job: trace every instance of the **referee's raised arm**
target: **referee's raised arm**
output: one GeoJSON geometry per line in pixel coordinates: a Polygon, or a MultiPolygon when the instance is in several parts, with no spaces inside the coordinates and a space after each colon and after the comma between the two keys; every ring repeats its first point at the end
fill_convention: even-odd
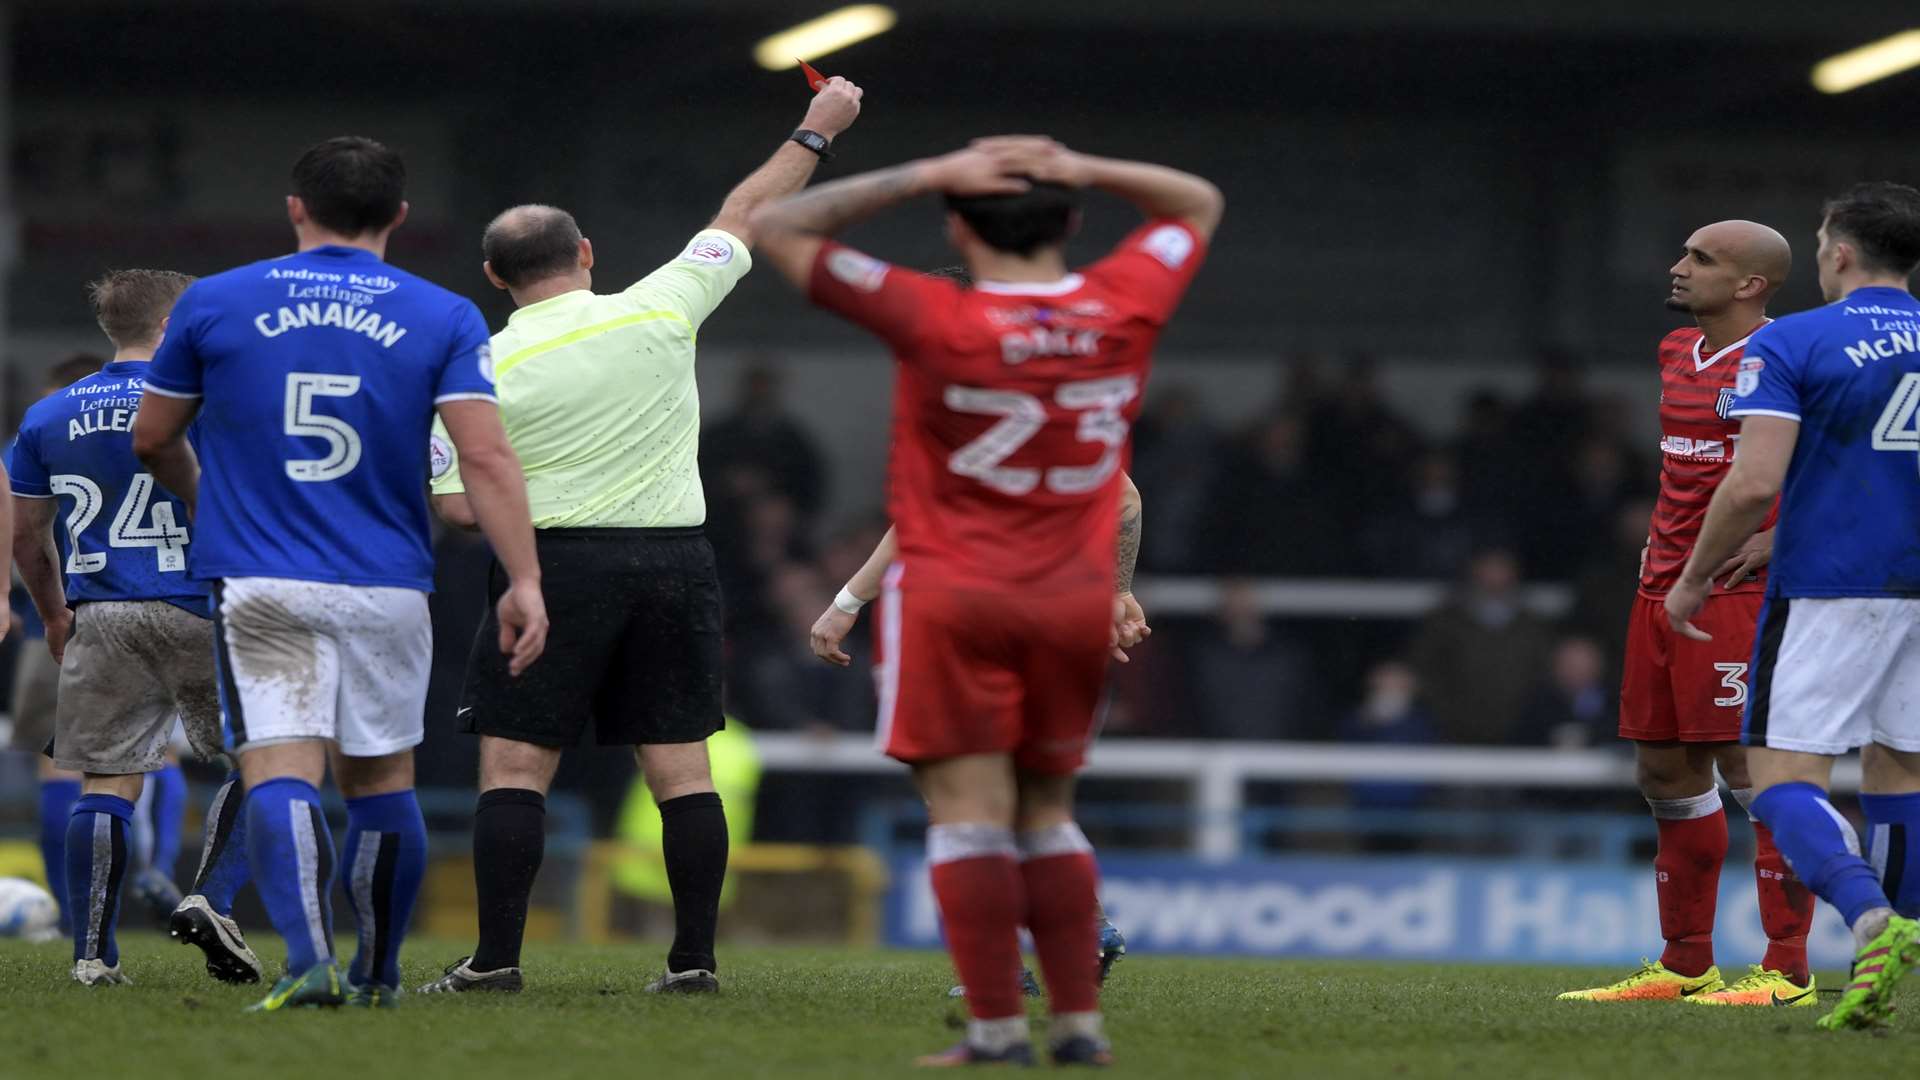
{"type": "Polygon", "coordinates": [[[750,174],[729,193],[710,227],[731,233],[751,248],[755,242],[750,217],[763,204],[799,191],[810,179],[820,161],[832,159],[831,141],[850,126],[859,115],[863,89],[838,76],[829,79],[813,100],[801,124],[763,165],[750,174]]]}
{"type": "MultiPolygon", "coordinates": [[[[463,729],[480,736],[481,781],[473,841],[481,939],[473,955],[454,963],[426,992],[521,989],[519,955],[529,897],[542,856],[544,801],[563,751],[591,727],[599,745],[635,747],[663,820],[663,848],[677,913],[677,936],[655,990],[698,993],[718,989],[713,941],[729,846],[726,814],[711,778],[705,742],[723,727],[721,601],[698,465],[699,421],[694,349],[699,328],[752,266],[750,217],[761,205],[799,190],[860,111],[860,88],[835,78],[811,102],[801,128],[727,195],[718,215],[672,259],[617,293],[593,292],[594,248],[571,215],[556,207],[524,204],[499,214],[483,235],[486,277],[513,297],[516,310],[491,343],[492,367],[505,434],[524,470],[543,591],[555,616],[542,664],[516,674],[491,644],[501,616],[491,611],[471,660],[461,714],[463,729]]],[[[430,449],[436,510],[456,525],[474,524],[458,447],[442,424],[430,449]]],[[[495,571],[496,601],[507,582],[495,571]]]]}

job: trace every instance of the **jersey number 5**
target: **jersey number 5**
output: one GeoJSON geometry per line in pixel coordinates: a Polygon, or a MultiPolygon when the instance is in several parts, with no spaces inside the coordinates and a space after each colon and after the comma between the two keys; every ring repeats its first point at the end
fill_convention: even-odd
{"type": "Polygon", "coordinates": [[[1079,413],[1078,440],[1106,445],[1100,460],[1087,466],[1062,466],[1046,469],[1007,466],[1003,463],[1045,428],[1048,413],[1040,398],[1026,392],[949,386],[943,394],[946,407],[955,412],[1002,417],[979,437],[954,452],[948,461],[951,472],[974,479],[1004,495],[1025,496],[1044,483],[1048,491],[1060,494],[1082,494],[1100,488],[1117,470],[1129,429],[1123,408],[1139,395],[1139,381],[1134,375],[1068,382],[1057,387],[1054,396],[1056,405],[1079,413]]]}
{"type": "Polygon", "coordinates": [[[1920,467],[1920,372],[1906,374],[1896,386],[1887,405],[1873,430],[1871,446],[1874,450],[1913,453],[1920,467]]]}
{"type": "MultiPolygon", "coordinates": [[[[150,474],[136,473],[109,529],[108,542],[111,548],[154,548],[160,572],[178,572],[186,570],[185,546],[189,543],[189,531],[175,520],[173,503],[165,499],[153,501],[155,482],[150,474]]],[[[66,520],[70,552],[64,568],[69,576],[96,573],[107,567],[107,552],[82,553],[81,538],[104,508],[104,496],[97,483],[84,475],[62,474],[49,477],[52,493],[72,497],[75,505],[66,520]]]]}
{"type": "Polygon", "coordinates": [[[349,397],[358,393],[361,385],[360,376],[294,372],[287,375],[284,418],[286,435],[322,439],[328,448],[325,457],[314,459],[295,459],[284,462],[287,476],[298,482],[319,482],[336,480],[352,472],[362,457],[362,439],[354,428],[338,417],[317,413],[314,409],[315,399],[321,397],[349,397]]]}

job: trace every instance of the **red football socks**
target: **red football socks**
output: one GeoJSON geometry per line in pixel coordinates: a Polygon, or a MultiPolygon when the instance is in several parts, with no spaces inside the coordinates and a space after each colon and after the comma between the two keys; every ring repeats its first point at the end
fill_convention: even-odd
{"type": "MultiPolygon", "coordinates": [[[[941,911],[949,951],[961,982],[965,985],[971,1015],[978,1020],[992,1020],[1024,1015],[1020,981],[1019,927],[1025,914],[1026,892],[1019,864],[1011,854],[994,854],[936,862],[930,868],[933,889],[941,911]]],[[[1095,946],[1089,944],[1087,957],[1095,946]]]]}
{"type": "Polygon", "coordinates": [[[1770,943],[1761,964],[1766,969],[1780,971],[1798,985],[1805,986],[1809,978],[1807,938],[1814,911],[1814,895],[1795,875],[1775,845],[1770,830],[1756,820],[1753,824],[1756,835],[1756,876],[1761,920],[1770,943]]]}
{"type": "Polygon", "coordinates": [[[1096,919],[1098,872],[1091,852],[1079,851],[1028,858],[1020,865],[1026,892],[1026,923],[1032,934],[1053,1013],[1091,1013],[1098,1009],[1098,966],[1099,932],[1096,919]]]}
{"type": "Polygon", "coordinates": [[[1712,938],[1721,868],[1728,850],[1726,816],[1715,791],[1702,796],[1695,799],[1651,800],[1657,821],[1659,849],[1655,861],[1659,914],[1666,945],[1660,962],[1670,970],[1687,977],[1699,976],[1714,964],[1712,938]],[[1711,805],[1711,811],[1697,816],[1687,816],[1711,805]]]}

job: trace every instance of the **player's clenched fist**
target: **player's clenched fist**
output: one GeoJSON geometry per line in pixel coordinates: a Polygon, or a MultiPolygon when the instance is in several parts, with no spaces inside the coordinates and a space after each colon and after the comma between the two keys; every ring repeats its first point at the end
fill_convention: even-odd
{"type": "Polygon", "coordinates": [[[862,88],[838,75],[827,80],[826,84],[815,96],[802,123],[803,128],[814,131],[831,139],[848,129],[859,115],[864,92],[862,88]]]}

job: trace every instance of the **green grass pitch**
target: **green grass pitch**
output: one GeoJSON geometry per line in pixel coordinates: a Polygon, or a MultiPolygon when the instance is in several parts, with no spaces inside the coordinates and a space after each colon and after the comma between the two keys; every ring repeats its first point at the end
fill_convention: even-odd
{"type": "MultiPolygon", "coordinates": [[[[138,985],[89,990],[70,983],[66,946],[0,942],[0,1075],[15,1080],[44,1077],[216,1078],[479,1078],[854,1077],[915,1075],[907,1061],[952,1043],[946,959],[936,954],[785,948],[725,948],[719,998],[653,997],[640,991],[662,960],[661,946],[537,946],[527,953],[528,991],[517,996],[410,997],[393,1012],[344,1010],[242,1015],[261,988],[220,986],[203,976],[197,952],[148,933],[124,934],[123,966],[138,985]]],[[[1917,1001],[1882,1034],[1831,1034],[1813,1029],[1814,1009],[1712,1009],[1683,1005],[1596,1006],[1557,1003],[1554,992],[1624,974],[1613,970],[1193,959],[1134,955],[1118,967],[1105,1000],[1121,1075],[1164,1077],[1555,1077],[1907,1075],[1920,1055],[1920,985],[1904,988],[1917,1001]]],[[[409,941],[406,972],[410,985],[427,980],[463,951],[458,942],[409,941]]]]}

